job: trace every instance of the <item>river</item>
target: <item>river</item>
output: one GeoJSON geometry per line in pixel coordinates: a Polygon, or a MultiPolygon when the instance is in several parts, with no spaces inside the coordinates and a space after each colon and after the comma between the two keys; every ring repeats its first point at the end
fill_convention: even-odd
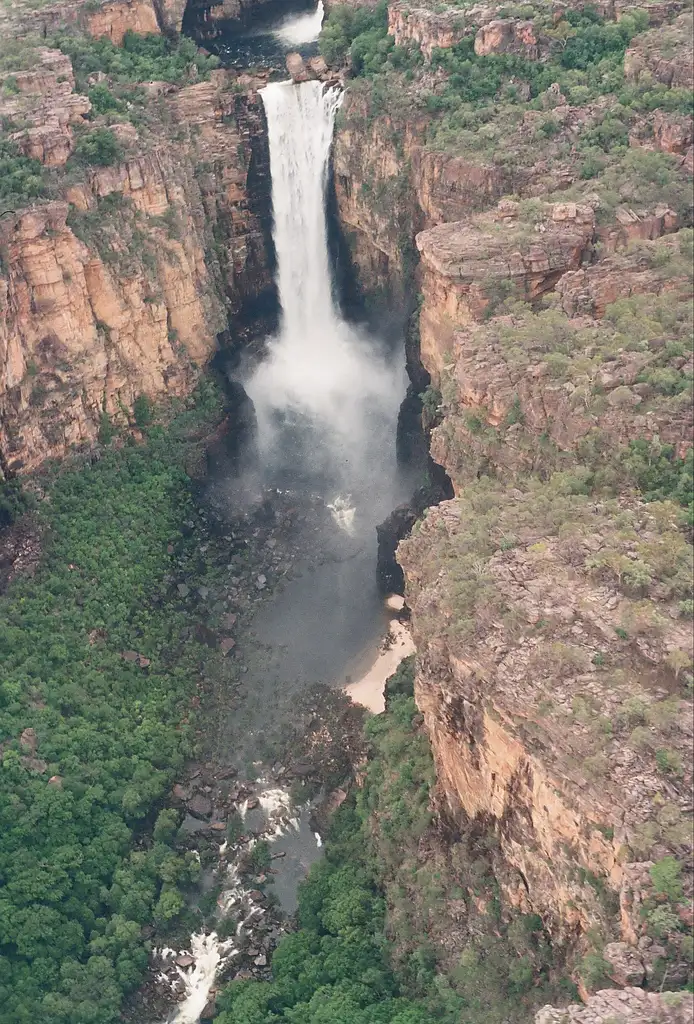
{"type": "MultiPolygon", "coordinates": [[[[340,90],[313,81],[269,83],[261,92],[268,124],[280,325],[263,361],[242,374],[242,385],[253,404],[257,427],[252,457],[228,474],[222,462],[206,496],[221,518],[256,517],[263,512],[276,522],[280,507],[292,511],[291,524],[282,528],[282,545],[295,545],[300,569],[257,606],[251,622],[236,701],[221,709],[214,727],[214,757],[254,772],[252,799],[237,804],[251,839],[237,850],[220,841],[215,876],[224,878],[217,904],[217,928],[232,914],[237,923],[235,933],[225,938],[209,928],[192,935],[185,950],[156,950],[155,961],[162,985],[171,985],[180,1000],[166,1020],[175,1024],[197,1024],[220,975],[228,976],[266,907],[239,875],[239,862],[261,838],[272,845],[274,890],[285,913],[295,909],[297,883],[320,852],[320,840],[311,827],[310,806],[295,806],[286,785],[278,784],[263,756],[268,736],[285,728],[288,708],[317,683],[343,688],[372,711],[381,710],[383,682],[412,647],[406,626],[397,620],[397,608],[386,604],[376,585],[376,526],[413,490],[412,472],[399,465],[396,455],[397,419],[407,385],[403,346],[390,344],[342,318],[337,304],[328,243],[326,197],[335,117],[342,98],[340,90]]],[[[305,39],[320,27],[321,10],[283,24],[284,41],[305,39]]],[[[262,572],[255,583],[262,590],[270,581],[262,572]]],[[[264,952],[255,960],[265,966],[264,952]]]]}

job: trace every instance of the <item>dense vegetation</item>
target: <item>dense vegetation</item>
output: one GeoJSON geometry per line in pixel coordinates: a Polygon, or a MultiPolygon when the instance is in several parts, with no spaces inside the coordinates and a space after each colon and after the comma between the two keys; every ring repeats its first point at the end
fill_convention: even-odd
{"type": "MultiPolygon", "coordinates": [[[[89,76],[97,72],[105,74],[112,85],[130,85],[151,81],[163,81],[178,84],[190,78],[192,67],[196,78],[203,79],[218,63],[217,58],[204,53],[187,37],[170,38],[162,35],[137,35],[130,31],[125,33],[121,47],[117,46],[105,37],[95,39],[86,36],[62,34],[54,42],[71,58],[78,91],[87,93],[90,89],[89,76]]],[[[96,92],[97,104],[104,105],[105,90],[103,86],[96,92]]]]}
{"type": "MultiPolygon", "coordinates": [[[[147,923],[163,929],[185,909],[180,889],[197,875],[198,863],[173,851],[171,823],[164,810],[151,835],[156,812],[184,758],[192,751],[194,715],[187,707],[198,676],[201,650],[192,638],[171,574],[186,561],[192,542],[181,535],[182,522],[193,513],[189,481],[181,467],[190,426],[218,413],[215,393],[202,390],[195,413],[182,413],[169,429],[150,427],[146,444],[105,449],[99,462],[65,470],[41,482],[47,493],[34,512],[43,531],[44,554],[35,577],[18,577],[0,600],[0,731],[2,762],[0,802],[0,1021],[11,1024],[105,1024],[118,1019],[121,997],[139,983],[147,960],[142,929],[147,923]]],[[[6,521],[22,511],[16,488],[8,488],[2,499],[6,521]]]]}
{"type": "Polygon", "coordinates": [[[15,143],[5,136],[5,128],[0,126],[0,214],[25,205],[41,195],[44,189],[41,164],[36,160],[28,158],[22,155],[15,143]]]}
{"type": "MultiPolygon", "coordinates": [[[[474,937],[470,935],[454,969],[442,972],[429,937],[433,919],[442,915],[444,891],[460,882],[418,860],[417,845],[427,833],[434,843],[429,805],[434,763],[411,694],[412,668],[411,658],[389,683],[388,711],[366,724],[371,748],[365,783],[335,814],[324,860],[315,867],[301,889],[297,932],[286,937],[272,956],[273,982],[234,981],[220,997],[217,1024],[270,1024],[281,1021],[309,1024],[491,1024],[527,1021],[531,1007],[550,997],[548,982],[553,960],[539,918],[502,914],[500,904],[491,901],[491,913],[474,937]]],[[[466,879],[481,895],[492,882],[485,874],[484,853],[480,851],[465,865],[466,879]]]]}

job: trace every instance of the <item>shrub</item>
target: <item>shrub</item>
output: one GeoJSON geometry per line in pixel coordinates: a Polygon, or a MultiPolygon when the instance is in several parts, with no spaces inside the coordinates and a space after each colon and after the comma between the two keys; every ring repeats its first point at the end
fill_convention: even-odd
{"type": "Polygon", "coordinates": [[[21,484],[18,480],[13,479],[6,481],[0,481],[0,529],[10,526],[34,504],[32,497],[28,492],[24,491],[21,484]]]}
{"type": "Polygon", "coordinates": [[[677,752],[666,748],[661,748],[656,751],[656,762],[660,770],[667,774],[679,776],[683,775],[683,768],[681,755],[677,752]]]}
{"type": "Polygon", "coordinates": [[[112,422],[108,412],[104,411],[101,414],[99,423],[98,436],[99,443],[103,445],[108,445],[114,436],[114,430],[112,422]]]}
{"type": "Polygon", "coordinates": [[[123,148],[110,128],[98,127],[87,133],[80,135],[75,146],[75,157],[87,164],[99,166],[108,166],[121,161],[124,157],[123,148]]]}
{"type": "Polygon", "coordinates": [[[205,79],[211,70],[219,65],[218,58],[205,53],[197,47],[193,41],[185,37],[174,39],[161,35],[138,35],[130,31],[125,34],[121,47],[117,46],[104,37],[96,40],[84,36],[58,35],[53,43],[71,57],[78,87],[82,91],[88,91],[88,77],[97,72],[104,72],[114,84],[128,84],[159,80],[178,84],[188,76],[191,66],[195,66],[198,79],[205,79]]]}
{"type": "Polygon", "coordinates": [[[94,114],[105,114],[122,110],[124,107],[123,103],[117,99],[105,83],[98,83],[89,89],[87,94],[92,106],[92,110],[94,114]]]}
{"type": "Polygon", "coordinates": [[[141,428],[145,427],[151,423],[153,414],[153,409],[151,401],[147,395],[141,394],[136,397],[133,404],[133,413],[136,425],[141,428]]]}
{"type": "Polygon", "coordinates": [[[14,142],[0,138],[0,213],[15,209],[25,205],[44,193],[43,169],[39,161],[23,156],[14,142]]]}
{"type": "Polygon", "coordinates": [[[596,952],[590,952],[583,957],[579,965],[579,973],[589,991],[594,991],[609,984],[609,966],[602,956],[596,952]]]}
{"type": "Polygon", "coordinates": [[[673,856],[667,856],[651,866],[650,875],[656,893],[664,895],[675,901],[680,899],[683,894],[683,889],[681,877],[681,866],[673,856]]]}

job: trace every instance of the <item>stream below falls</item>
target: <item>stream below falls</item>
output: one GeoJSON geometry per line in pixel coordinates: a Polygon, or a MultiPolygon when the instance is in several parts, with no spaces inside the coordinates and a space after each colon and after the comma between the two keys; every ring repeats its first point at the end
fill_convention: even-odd
{"type": "MultiPolygon", "coordinates": [[[[203,859],[203,882],[218,887],[214,925],[192,935],[184,948],[155,950],[152,957],[157,986],[168,993],[171,1008],[165,1024],[193,1024],[209,1018],[215,987],[240,971],[240,976],[267,976],[269,953],[282,934],[282,917],[296,910],[297,884],[320,854],[321,838],[316,829],[312,802],[295,803],[285,767],[270,761],[267,738],[287,732],[291,710],[310,700],[316,683],[343,690],[372,711],[382,710],[383,683],[413,647],[406,625],[399,618],[402,599],[384,600],[376,581],[376,526],[414,490],[414,469],[399,465],[396,454],[397,419],[407,386],[403,346],[385,342],[341,318],[336,299],[327,237],[326,198],[334,123],[342,92],[313,81],[272,83],[261,91],[268,124],[277,276],[282,318],[277,335],[268,340],[265,360],[241,374],[243,387],[253,405],[256,429],[243,458],[218,456],[204,497],[211,515],[236,543],[244,530],[251,566],[233,559],[228,566],[227,593],[235,600],[250,577],[253,591],[252,612],[229,653],[239,667],[239,685],[232,701],[219,700],[206,742],[213,770],[203,763],[178,790],[192,811],[183,823],[194,849],[199,837],[215,855],[203,859]],[[269,843],[271,868],[260,873],[260,883],[271,881],[277,907],[240,869],[258,842],[269,843]],[[229,840],[225,823],[232,812],[242,820],[241,836],[229,840]]],[[[338,746],[348,740],[332,736],[338,746]]]]}

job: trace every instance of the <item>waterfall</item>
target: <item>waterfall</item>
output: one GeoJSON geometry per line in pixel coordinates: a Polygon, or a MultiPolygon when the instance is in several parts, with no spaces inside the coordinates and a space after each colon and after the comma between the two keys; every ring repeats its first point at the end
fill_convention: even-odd
{"type": "Polygon", "coordinates": [[[342,91],[336,88],[325,89],[321,82],[311,81],[296,85],[289,83],[273,83],[261,91],[267,117],[271,163],[275,245],[278,264],[277,280],[283,317],[282,330],[284,335],[296,339],[307,336],[318,322],[327,330],[335,329],[325,214],[325,194],[335,115],[341,101],[342,91]]]}
{"type": "Polygon", "coordinates": [[[323,0],[318,0],[315,11],[298,15],[291,15],[284,19],[280,26],[273,30],[273,34],[284,44],[288,46],[304,46],[318,39],[324,17],[324,7],[323,0]]]}
{"type": "Polygon", "coordinates": [[[314,472],[325,472],[332,481],[333,492],[369,490],[364,478],[366,468],[376,477],[383,469],[384,437],[393,438],[398,406],[405,387],[403,360],[386,358],[379,343],[343,320],[334,301],[326,217],[326,192],[335,119],[343,93],[314,80],[299,84],[273,83],[261,90],[268,126],[278,290],[281,307],[280,331],[270,344],[269,353],[246,386],[258,416],[260,446],[269,461],[281,448],[286,463],[288,445],[296,466],[302,459],[314,472]],[[360,467],[360,483],[353,480],[355,468],[360,467]],[[294,432],[291,443],[287,442],[288,425],[294,432]],[[335,479],[340,468],[345,479],[335,479]]]}

